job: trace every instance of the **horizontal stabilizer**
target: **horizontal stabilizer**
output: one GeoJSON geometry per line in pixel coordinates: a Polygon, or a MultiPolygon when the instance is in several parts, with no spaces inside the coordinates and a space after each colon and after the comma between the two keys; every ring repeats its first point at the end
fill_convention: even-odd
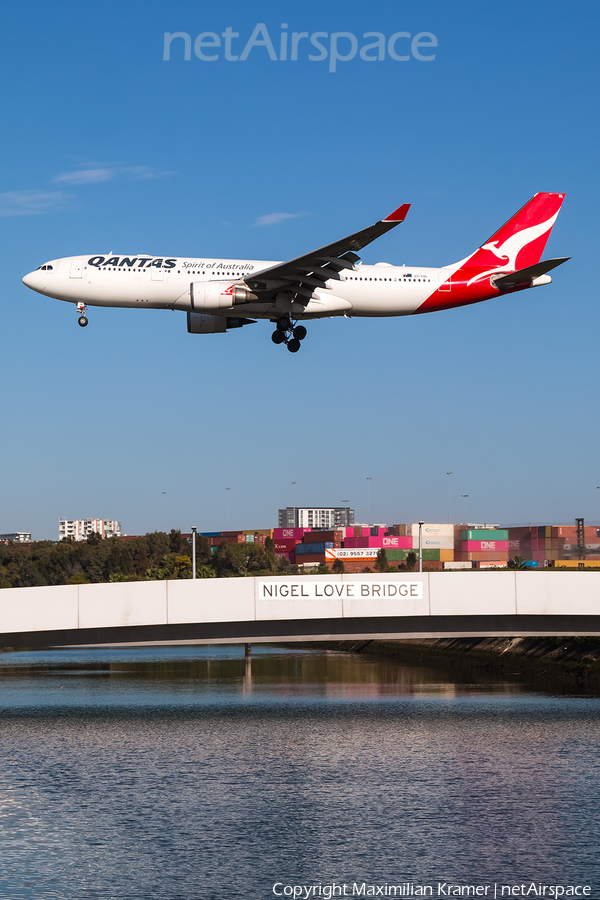
{"type": "Polygon", "coordinates": [[[507,290],[514,288],[527,282],[532,282],[536,279],[569,260],[570,257],[545,260],[510,274],[496,276],[492,276],[491,280],[494,286],[501,290],[507,290]]]}

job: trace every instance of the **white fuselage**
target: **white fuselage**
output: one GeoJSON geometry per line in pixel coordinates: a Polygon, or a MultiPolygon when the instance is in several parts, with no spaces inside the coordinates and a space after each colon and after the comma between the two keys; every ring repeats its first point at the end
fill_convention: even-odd
{"type": "MultiPolygon", "coordinates": [[[[223,284],[223,293],[233,285],[244,285],[252,274],[277,265],[277,261],[154,257],[148,255],[126,256],[80,256],[52,260],[23,278],[23,282],[33,290],[54,298],[86,306],[137,307],[194,311],[190,284],[206,282],[223,284]]],[[[317,289],[307,304],[294,304],[293,312],[296,318],[316,318],[335,315],[360,316],[396,316],[413,314],[450,276],[453,268],[396,267],[385,263],[342,270],[339,280],[329,280],[324,288],[317,289]]],[[[215,314],[229,316],[233,314],[271,319],[280,314],[273,302],[250,302],[215,310],[215,314]]]]}

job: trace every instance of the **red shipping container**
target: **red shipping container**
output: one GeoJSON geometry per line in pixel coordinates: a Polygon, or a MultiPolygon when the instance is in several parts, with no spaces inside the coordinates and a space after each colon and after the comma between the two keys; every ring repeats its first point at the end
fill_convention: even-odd
{"type": "Polygon", "coordinates": [[[312,530],[308,528],[278,528],[274,530],[274,540],[285,540],[289,539],[302,540],[304,534],[312,530]]]}
{"type": "Polygon", "coordinates": [[[305,535],[303,539],[303,543],[314,543],[343,541],[343,531],[313,531],[305,535]]]}
{"type": "MultiPolygon", "coordinates": [[[[573,539],[572,543],[576,543],[577,534],[577,530],[575,526],[557,526],[557,536],[565,538],[573,539]]],[[[571,540],[568,541],[571,542],[571,540]]]]}
{"type": "Polygon", "coordinates": [[[530,534],[530,526],[520,526],[518,527],[508,527],[509,536],[509,540],[520,539],[530,534]]]}
{"type": "Polygon", "coordinates": [[[290,539],[286,540],[274,540],[274,549],[276,553],[288,553],[295,549],[297,541],[290,539]]]}
{"type": "Polygon", "coordinates": [[[462,551],[489,552],[487,553],[505,552],[509,550],[509,541],[462,541],[462,551]]]}

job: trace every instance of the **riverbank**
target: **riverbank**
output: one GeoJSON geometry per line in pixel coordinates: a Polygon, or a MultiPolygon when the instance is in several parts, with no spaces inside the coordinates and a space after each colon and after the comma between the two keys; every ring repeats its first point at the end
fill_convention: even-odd
{"type": "Polygon", "coordinates": [[[500,637],[496,638],[451,638],[408,640],[340,641],[307,644],[308,648],[317,646],[332,650],[357,653],[372,656],[390,656],[401,662],[434,665],[453,663],[463,671],[477,669],[490,673],[509,675],[526,675],[544,680],[561,681],[579,685],[600,686],[600,638],[588,637],[500,637]]]}

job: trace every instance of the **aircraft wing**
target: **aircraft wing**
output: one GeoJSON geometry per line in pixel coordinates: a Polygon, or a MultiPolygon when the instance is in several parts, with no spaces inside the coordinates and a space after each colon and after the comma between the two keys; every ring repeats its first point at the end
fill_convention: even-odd
{"type": "Polygon", "coordinates": [[[297,302],[306,303],[311,299],[315,289],[324,287],[328,279],[340,280],[339,272],[345,269],[352,269],[359,258],[355,253],[402,222],[403,223],[411,204],[403,204],[383,220],[333,243],[325,246],[299,257],[253,273],[245,279],[246,283],[254,293],[269,292],[284,290],[292,292],[297,302]]]}

